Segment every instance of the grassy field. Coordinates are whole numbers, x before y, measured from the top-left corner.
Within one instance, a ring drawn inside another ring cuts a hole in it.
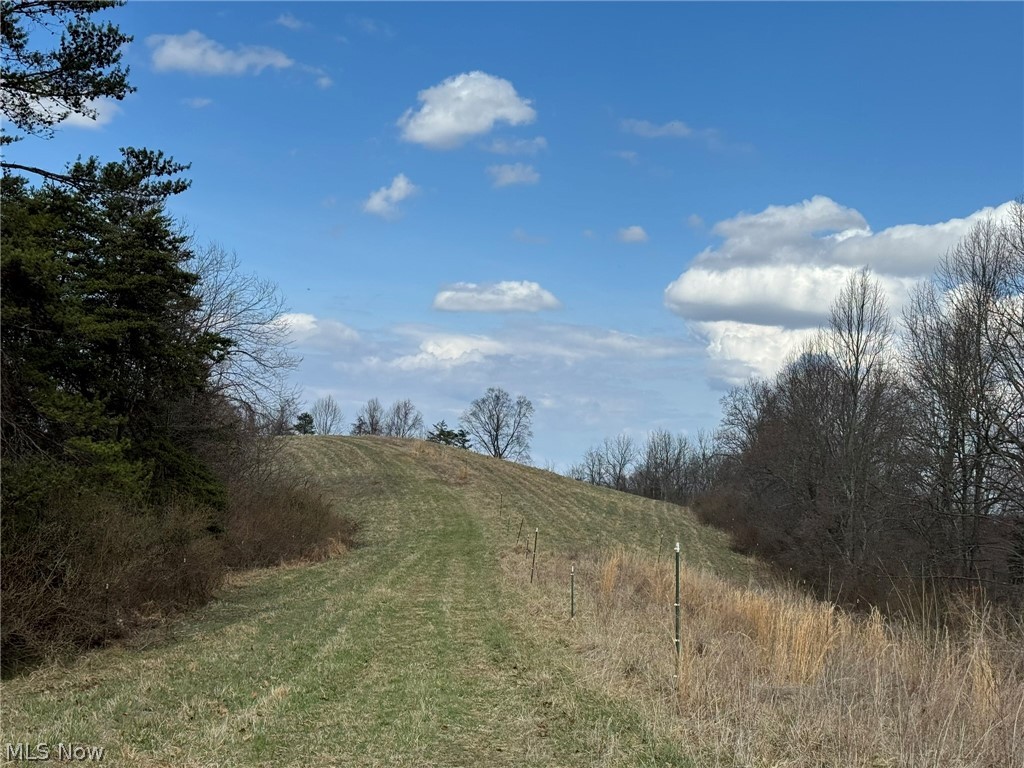
[[[3,743],[102,745],[108,765],[157,766],[593,766],[1024,766],[1024,660],[1021,630],[981,614],[964,637],[886,624],[877,616],[855,618],[770,584],[753,563],[730,552],[722,535],[697,525],[683,510],[456,450],[418,442],[365,438],[289,437],[285,457],[294,471],[319,484],[327,498],[361,523],[360,546],[330,561],[241,574],[206,608],[128,646],[95,651],[65,665],[46,666],[3,683]],[[677,667],[672,644],[672,546],[678,540],[684,550],[683,654]],[[569,565],[577,567],[578,616],[569,621]],[[540,528],[536,574],[531,578],[533,531]]]
[[[99,745],[105,747],[105,764],[151,766],[407,765],[692,765],[686,747],[645,718],[642,709],[578,678],[566,614],[542,618],[562,625],[565,633],[536,632],[525,586],[507,579],[502,558],[514,558],[520,569],[529,567],[515,534],[541,528],[538,563],[556,554],[592,553],[612,544],[657,550],[682,537],[693,560],[744,577],[751,565],[727,552],[720,536],[698,527],[677,509],[582,485],[554,475],[423,443],[369,439],[306,437],[289,439],[286,457],[296,471],[321,485],[326,496],[361,523],[361,546],[332,561],[240,575],[214,604],[129,647],[103,649],[64,665],[46,666],[3,683],[3,743]]]

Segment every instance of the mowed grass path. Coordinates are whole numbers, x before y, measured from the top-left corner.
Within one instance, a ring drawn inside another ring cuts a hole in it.
[[[686,744],[674,743],[629,700],[616,698],[587,683],[578,661],[558,635],[567,617],[529,617],[521,580],[504,578],[500,559],[511,557],[520,523],[524,536],[541,527],[540,558],[548,551],[570,553],[614,545],[668,548],[677,537],[687,541],[689,561],[742,575],[747,565],[727,552],[720,537],[697,526],[679,510],[579,484],[551,474],[419,442],[361,438],[304,437],[288,439],[284,459],[294,471],[316,483],[338,508],[361,521],[360,547],[332,561],[263,571],[239,577],[220,599],[141,643],[89,653],[68,664],[43,667],[2,683],[4,758],[8,742],[99,745],[106,749],[104,764],[142,766],[290,766],[692,765]]]

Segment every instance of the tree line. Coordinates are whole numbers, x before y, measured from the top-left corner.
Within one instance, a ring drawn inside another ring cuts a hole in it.
[[[628,434],[621,434],[587,450],[580,462],[571,466],[566,474],[571,478],[662,501],[684,505],[710,490],[715,463],[713,440],[707,433],[700,432],[694,441],[684,434],[673,434],[666,430],[653,430],[640,444]]]
[[[589,450],[570,475],[583,480],[694,506],[701,519],[730,531],[736,548],[774,563],[830,597],[883,604],[897,591],[922,580],[948,588],[977,587],[996,597],[1019,600],[1024,582],[1024,202],[1017,202],[1004,221],[981,221],[942,259],[932,278],[916,286],[900,316],[895,316],[878,281],[865,269],[851,276],[831,308],[828,323],[772,378],[751,380],[725,394],[721,424],[713,436],[695,441],[654,432],[641,449],[624,435]]]
[[[452,430],[443,419],[425,430],[423,415],[410,399],[401,399],[386,408],[378,398],[373,397],[360,407],[348,433],[354,436],[377,436],[424,439],[433,442],[477,451],[497,458],[529,463],[534,407],[529,399],[522,395],[514,397],[502,388],[490,387],[482,397],[475,399],[461,415],[458,429]],[[344,417],[340,405],[329,395],[317,399],[308,411],[297,413],[292,420],[287,414],[298,410],[294,400],[278,406],[279,412],[275,423],[278,434],[341,434],[344,430]]]

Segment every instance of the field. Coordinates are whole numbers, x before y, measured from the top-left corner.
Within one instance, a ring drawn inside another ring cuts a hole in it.
[[[700,526],[683,510],[452,449],[419,442],[370,438],[289,437],[285,457],[295,472],[318,484],[330,500],[361,523],[360,546],[332,560],[236,575],[213,604],[130,643],[34,670],[3,682],[3,750],[9,744],[102,746],[105,764],[137,766],[464,766],[490,765],[727,766],[1024,766],[1024,681],[1020,630],[979,613],[965,634],[889,625],[876,616],[854,618],[769,583],[755,563],[729,552],[723,535]],[[677,667],[672,641],[672,546],[678,540],[683,548],[683,652]],[[569,565],[576,565],[577,617],[569,619]],[[535,575],[531,576],[533,530],[539,529]]]

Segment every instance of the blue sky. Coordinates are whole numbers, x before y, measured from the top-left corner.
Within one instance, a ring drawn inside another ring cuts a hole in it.
[[[99,121],[71,120],[50,140],[26,139],[7,152],[11,161],[58,166],[79,154],[113,159],[120,145],[156,147],[192,165],[193,188],[171,203],[201,244],[214,241],[237,254],[244,267],[278,283],[286,298],[294,343],[305,359],[293,376],[307,400],[333,393],[350,421],[366,398],[412,398],[430,423],[457,415],[490,385],[527,395],[536,406],[533,460],[564,468],[604,436],[662,428],[692,433],[717,424],[721,394],[750,374],[770,374],[822,318],[848,272],[869,264],[898,309],[907,291],[972,224],[1024,192],[1024,4],[458,3],[131,3],[108,14],[135,40],[124,52],[137,92],[118,105],[101,104]]]

